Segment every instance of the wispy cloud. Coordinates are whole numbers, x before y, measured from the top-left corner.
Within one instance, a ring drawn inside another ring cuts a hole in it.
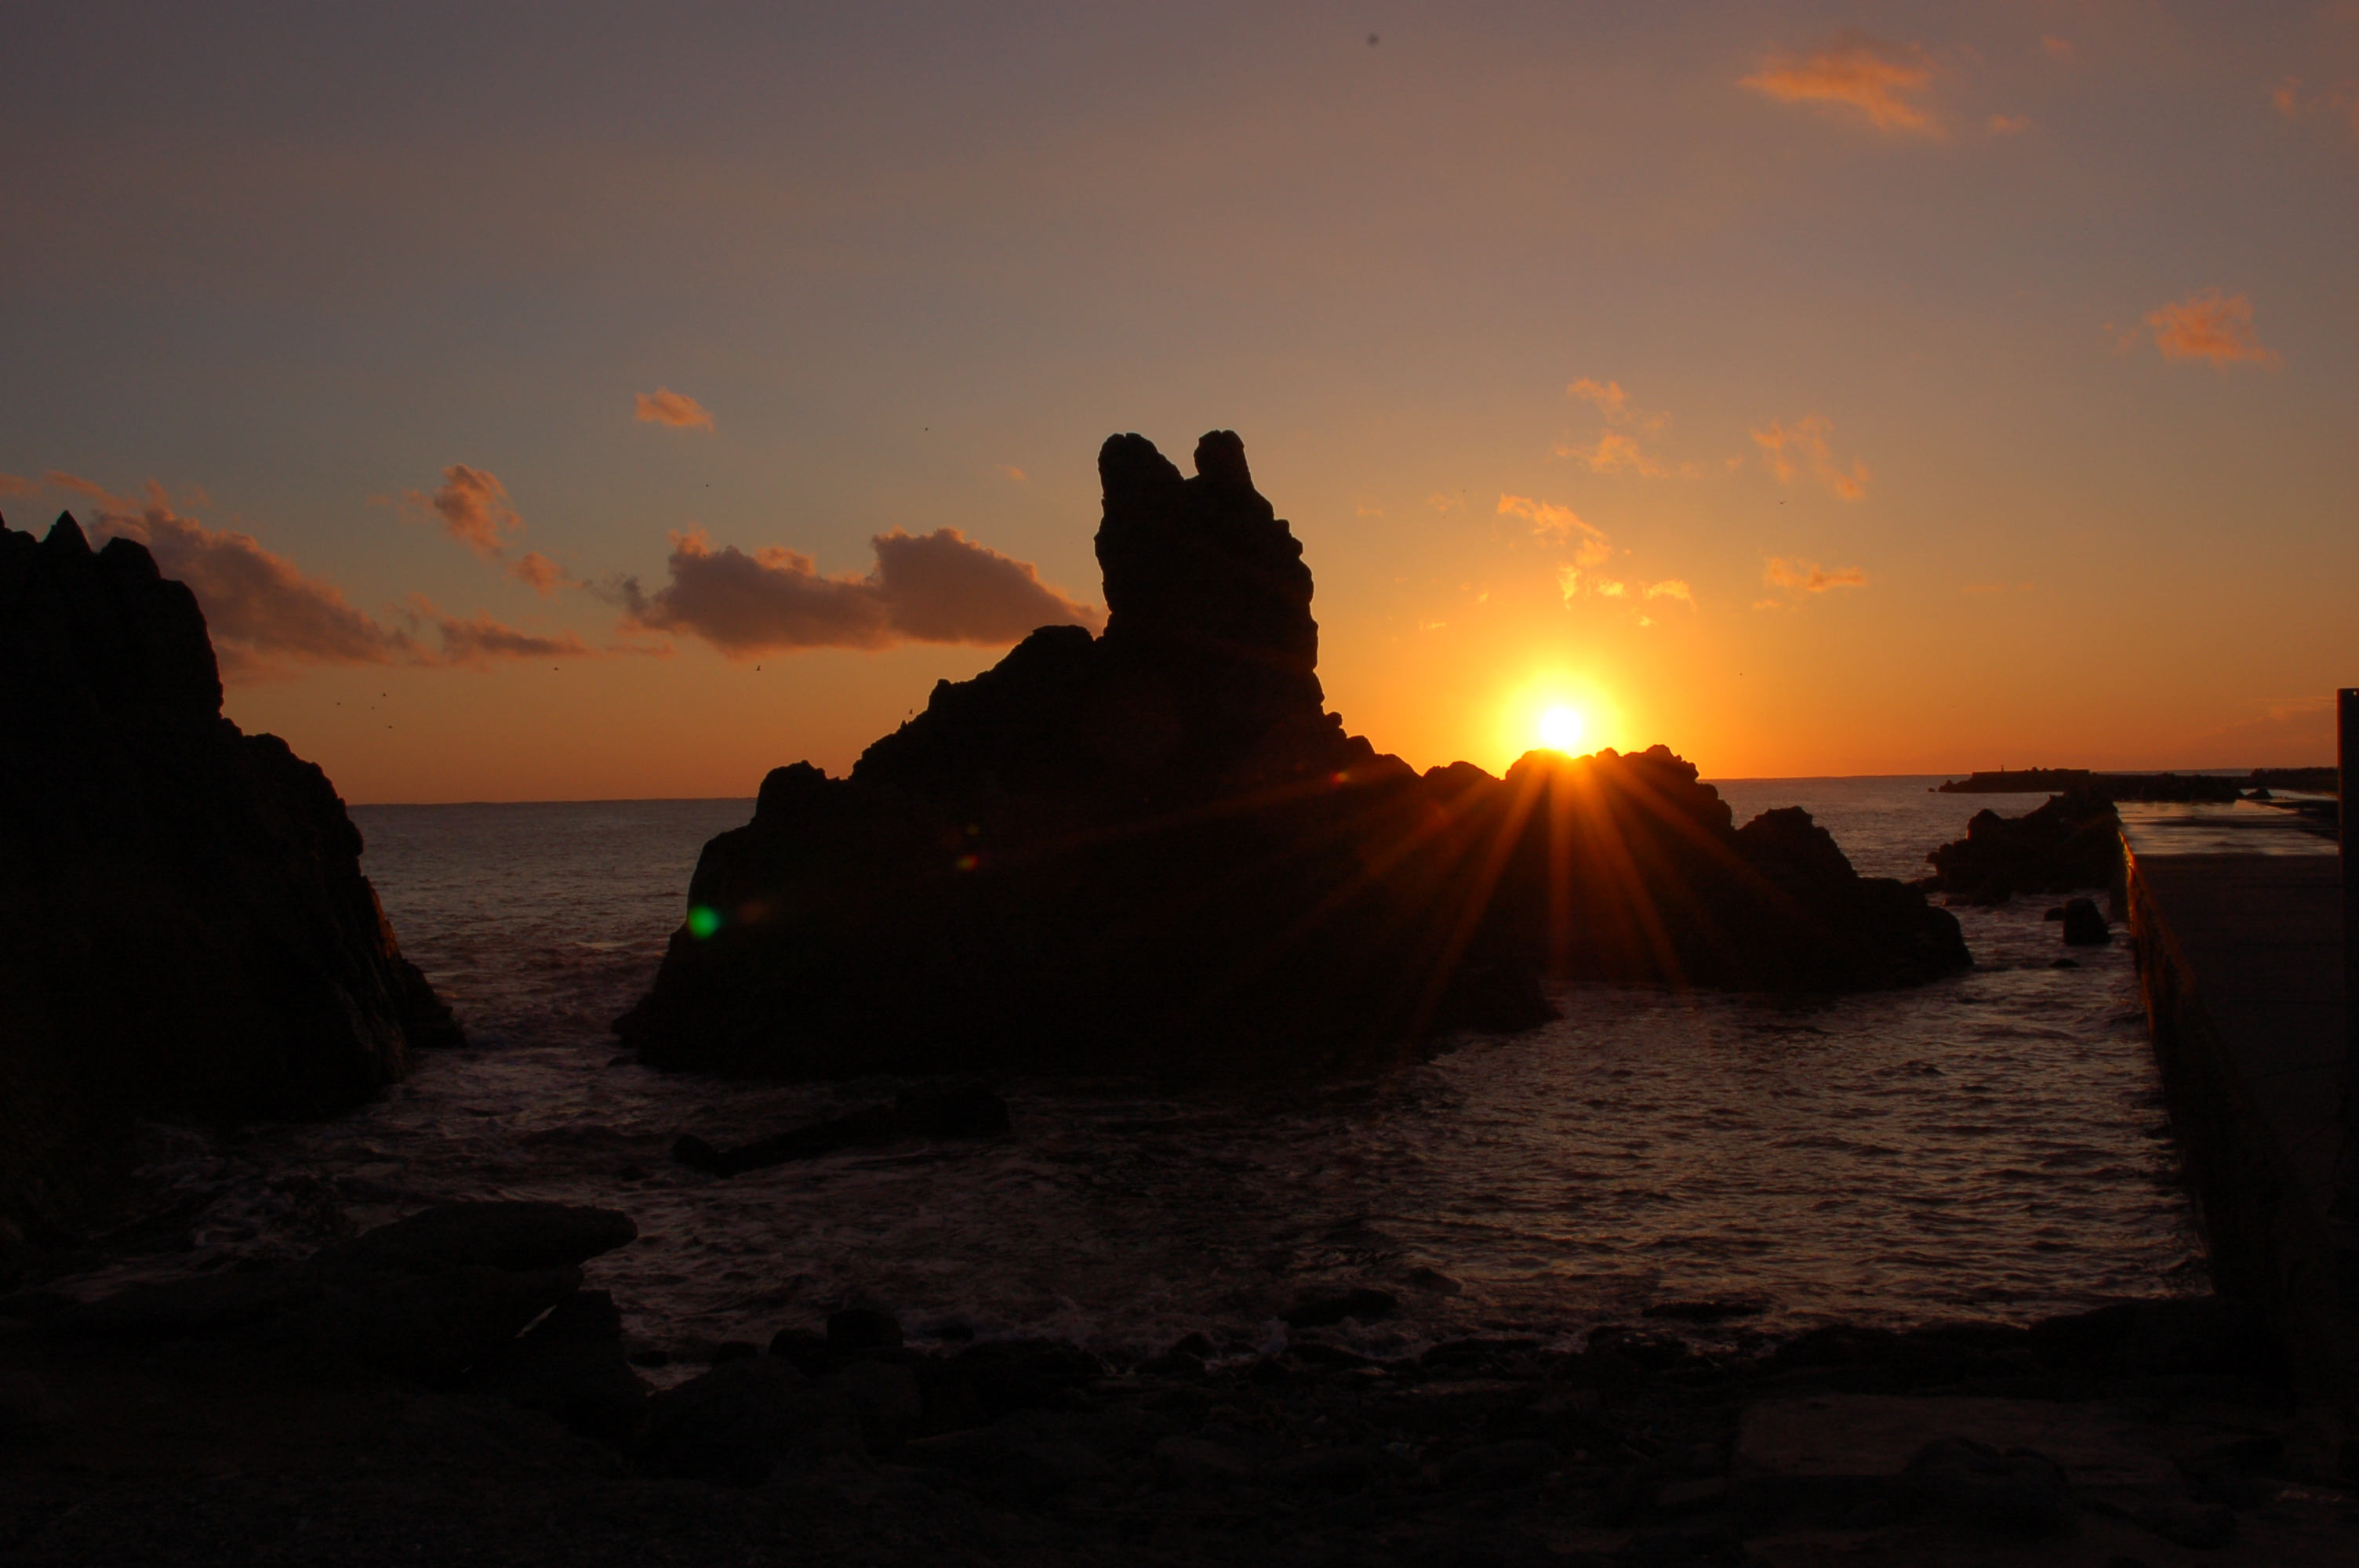
[[[493,473],[463,464],[453,464],[442,470],[443,482],[430,496],[417,490],[405,491],[403,499],[412,509],[436,516],[448,535],[545,595],[553,593],[569,579],[556,562],[536,550],[511,563],[507,557],[504,536],[521,533],[525,525],[502,481]]]
[[[1812,414],[1788,427],[1774,419],[1767,428],[1750,433],[1779,482],[1791,484],[1805,471],[1840,498],[1857,501],[1864,498],[1871,475],[1864,462],[1855,459],[1846,470],[1834,460],[1828,438],[1833,424],[1822,416]]]
[[[701,427],[709,430],[714,427],[712,416],[696,399],[660,386],[655,394],[635,394],[634,418],[636,422],[655,424],[673,428]]]
[[[1495,514],[1519,516],[1528,521],[1534,535],[1573,546],[1575,569],[1592,567],[1611,558],[1614,548],[1605,533],[1581,518],[1571,508],[1535,498],[1501,493]]]
[[[523,524],[502,481],[490,472],[456,463],[443,469],[443,484],[429,496],[413,489],[404,493],[411,504],[438,515],[446,534],[486,559],[499,561],[504,554],[500,535],[521,531]]]
[[[1029,477],[1025,470],[1016,465],[1007,463],[996,464],[996,470],[1011,481],[1019,483],[1026,482]]]
[[[1863,570],[1855,567],[1829,569],[1814,562],[1796,558],[1771,557],[1766,562],[1764,581],[1770,586],[1785,589],[1798,596],[1813,595],[1844,588],[1863,588],[1868,582]],[[1755,608],[1768,608],[1777,601],[1763,601]]]
[[[2004,135],[2019,134],[2030,129],[2033,123],[2028,116],[1994,114],[1986,121],[1986,128],[1991,134]]]
[[[40,489],[39,481],[5,473],[0,473],[0,497],[12,497],[32,495]]]
[[[2070,62],[2077,57],[2077,48],[2071,40],[2058,36],[2049,35],[2043,37],[2041,41],[2043,49],[2049,58],[2060,61]]]
[[[1808,56],[1777,51],[1740,83],[1784,103],[1804,104],[1870,124],[1880,133],[1940,137],[1943,130],[1931,114],[1907,96],[1925,91],[1933,74],[1919,49],[1889,45],[1855,31],[1846,31]]]
[[[649,593],[634,579],[624,579],[610,590],[634,627],[696,635],[733,658],[779,649],[826,647],[877,649],[906,642],[1008,644],[1046,624],[1103,625],[1103,614],[1041,582],[1034,567],[966,539],[957,529],[944,528],[919,536],[897,530],[872,539],[876,566],[864,577],[822,575],[810,557],[777,546],[745,553],[733,545],[714,549],[701,531],[672,535],[668,584]]]
[[[1593,445],[1581,445],[1566,440],[1555,446],[1556,455],[1579,460],[1593,472],[1607,474],[1622,471],[1647,478],[1668,477],[1673,470],[1645,450],[1635,438],[1617,430],[1601,431]]]
[[[1607,577],[1597,570],[1617,553],[1609,535],[1579,517],[1571,508],[1535,498],[1501,493],[1496,514],[1522,517],[1530,523],[1536,535],[1572,546],[1574,558],[1556,568],[1556,586],[1567,606],[1584,596],[1620,601],[1634,607],[1636,601],[1667,598],[1685,601],[1692,611],[1696,607],[1693,593],[1686,581],[1673,579],[1652,583]],[[1652,624],[1651,619],[1637,613],[1640,624]]]
[[[2245,294],[2228,295],[2213,287],[2153,310],[2144,319],[2163,358],[2201,360],[2221,368],[2238,362],[2275,365],[2282,362],[2280,355],[2260,344],[2253,330],[2253,304]]]
[[[164,575],[188,584],[202,608],[224,679],[234,684],[283,677],[306,665],[482,665],[505,657],[589,656],[596,653],[571,633],[545,635],[516,631],[481,615],[463,621],[440,614],[422,599],[413,599],[395,627],[386,625],[351,604],[334,583],[307,573],[247,534],[214,529],[172,510],[163,487],[149,481],[144,502],[115,496],[98,484],[70,474],[51,472],[44,481],[55,489],[88,497],[98,504],[93,532],[132,539],[148,547]],[[425,631],[435,635],[434,645],[419,640]]]

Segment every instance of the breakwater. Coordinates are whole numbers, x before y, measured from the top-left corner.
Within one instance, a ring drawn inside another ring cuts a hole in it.
[[[2216,1288],[2261,1304],[2287,1349],[2305,1400],[2303,1433],[2317,1467],[2352,1474],[2359,1463],[2359,1247],[2332,1210],[2346,1136],[2342,1102],[2346,1063],[2342,866],[2331,854],[2141,852],[2132,830],[2125,884],[2140,979],[2171,1119],[2200,1206]]]

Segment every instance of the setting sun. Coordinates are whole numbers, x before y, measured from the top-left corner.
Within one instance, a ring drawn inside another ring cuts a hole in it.
[[[1545,710],[1538,720],[1538,729],[1540,741],[1546,747],[1571,754],[1576,751],[1585,731],[1584,720],[1580,713],[1570,708],[1559,706]]]

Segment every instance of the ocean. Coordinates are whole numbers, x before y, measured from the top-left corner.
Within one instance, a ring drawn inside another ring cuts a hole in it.
[[[1400,1299],[1395,1314],[1323,1334],[1376,1354],[1474,1333],[1577,1341],[1593,1327],[1681,1303],[1742,1302],[1750,1311],[1697,1334],[1739,1340],[1837,1320],[1897,1326],[1961,1316],[2021,1322],[2110,1300],[2205,1290],[2201,1238],[2174,1159],[2125,937],[2068,968],[2043,900],[1959,912],[1975,969],[1921,989],[1809,1001],[1576,986],[1557,995],[1562,1019],[1518,1036],[1464,1035],[1375,1079],[1276,1098],[1248,1087],[1175,1094],[1123,1083],[1002,1082],[1015,1130],[1002,1140],[860,1150],[722,1180],[669,1162],[679,1134],[738,1142],[890,1096],[894,1080],[791,1086],[657,1073],[620,1058],[607,1025],[642,992],[683,909],[687,880],[703,840],[748,818],[750,800],[354,807],[370,874],[404,948],[454,1006],[472,1045],[429,1057],[377,1101],[323,1124],[147,1132],[148,1217],[109,1242],[106,1265],[62,1286],[88,1295],[131,1280],[288,1257],[441,1199],[498,1196],[603,1205],[634,1216],[641,1241],[589,1265],[592,1284],[613,1292],[635,1352],[660,1381],[701,1363],[719,1343],[766,1340],[852,1303],[892,1310],[915,1339],[1048,1336],[1112,1351],[1155,1351],[1194,1331],[1242,1348],[1284,1335],[1274,1312],[1302,1291],[1370,1284]],[[1938,795],[1928,778],[1734,780],[1718,785],[1742,822],[1766,807],[1800,804],[1831,828],[1863,873],[1908,877],[1979,808],[2026,811],[2038,797]],[[2185,831],[2186,810],[2142,808],[2152,831]],[[2219,808],[2208,833],[2240,826],[2256,808]]]

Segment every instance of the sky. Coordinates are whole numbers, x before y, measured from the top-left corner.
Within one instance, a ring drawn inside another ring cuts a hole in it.
[[[1239,431],[1259,486],[1307,546],[1330,708],[1419,768],[1465,758],[1495,771],[1534,744],[1671,746],[1713,778],[1949,772],[2000,766],[2235,767],[2331,762],[2333,689],[2359,677],[2359,4],[1157,5],[138,5],[11,0],[0,25],[0,514],[23,530],[71,508],[92,535],[142,538],[205,606],[238,723],[281,735],[356,802],[748,795],[768,768],[805,758],[840,775],[869,742],[1044,622],[1101,623],[1094,455],[1107,434],[1140,431],[1182,464],[1206,429]]]

